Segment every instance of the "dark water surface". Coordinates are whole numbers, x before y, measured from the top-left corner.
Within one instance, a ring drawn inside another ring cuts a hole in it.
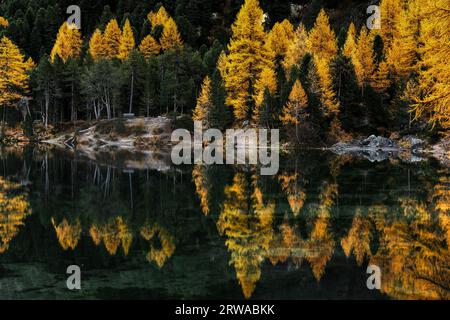
[[[1,150],[0,161],[0,299],[28,298],[99,299],[105,298],[174,299],[396,299],[450,299],[450,180],[448,170],[431,161],[405,165],[394,160],[377,163],[307,151],[283,158],[278,176],[259,176],[259,169],[251,166],[156,166],[165,170],[127,168],[121,157],[110,157],[101,163],[54,151],[25,150]],[[66,286],[68,265],[80,265],[82,276],[80,291],[69,291]],[[366,285],[368,264],[378,266],[381,271],[381,290],[369,290]]]

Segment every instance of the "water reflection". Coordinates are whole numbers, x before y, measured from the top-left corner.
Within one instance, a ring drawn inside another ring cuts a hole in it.
[[[157,279],[162,272],[171,281],[162,284],[171,294],[151,297],[199,297],[218,298],[239,297],[234,290],[238,284],[241,298],[281,297],[296,299],[302,297],[342,298],[341,284],[334,280],[333,273],[348,281],[358,297],[406,299],[450,299],[450,181],[447,169],[436,167],[431,163],[412,166],[391,163],[373,164],[348,158],[308,154],[284,159],[280,172],[276,177],[260,176],[258,169],[250,166],[216,167],[201,166],[177,167],[162,171],[125,169],[117,162],[102,166],[77,156],[31,150],[1,151],[2,173],[0,181],[0,281],[8,281],[8,277],[1,274],[2,266],[39,262],[48,265],[48,270],[56,272],[53,266],[82,261],[95,278],[103,269],[118,266],[144,274],[150,272],[151,279]],[[370,293],[365,286],[365,268],[370,264],[378,265],[382,271],[381,294]],[[157,286],[159,282],[145,283],[137,281],[127,284],[128,288]],[[291,279],[289,288],[291,295],[284,296],[283,278]],[[355,283],[355,271],[360,279]],[[96,290],[91,297],[99,295]]]

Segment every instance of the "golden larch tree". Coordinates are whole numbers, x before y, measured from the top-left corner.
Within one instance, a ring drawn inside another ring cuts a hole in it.
[[[211,81],[209,77],[210,76],[206,76],[204,80],[201,88],[201,92],[197,100],[196,106],[193,112],[193,120],[202,122],[203,126],[209,127],[209,116],[211,109],[213,106],[211,94]]]
[[[308,39],[308,50],[313,56],[314,63],[319,80],[319,94],[323,113],[328,116],[335,116],[339,111],[340,106],[333,88],[332,78],[330,70],[330,64],[338,52],[338,48],[336,36],[330,25],[328,16],[324,10],[322,9],[319,14],[314,25],[309,34]]]
[[[82,48],[82,41],[80,32],[75,25],[69,25],[65,21],[60,28],[54,45],[50,55],[51,60],[53,61],[57,55],[65,64],[70,58],[74,59],[79,58]]]
[[[161,46],[161,47],[164,51],[171,50],[182,47],[183,46],[183,42],[181,38],[181,35],[179,34],[177,26],[175,22],[172,18],[169,18],[164,25],[164,29],[160,40]]]
[[[406,78],[417,69],[419,41],[420,23],[420,8],[413,0],[408,6],[408,7],[401,10],[398,20],[397,31],[392,40],[392,45],[386,53],[386,60],[392,70],[396,80]]]
[[[10,25],[9,24],[8,20],[3,17],[0,16],[0,27],[6,28]]]
[[[133,31],[130,23],[128,19],[127,18],[123,28],[119,49],[119,53],[118,58],[122,60],[123,61],[127,60],[130,54],[134,48],[135,46],[135,41]]]
[[[385,54],[389,51],[392,46],[394,38],[397,37],[398,28],[400,15],[402,8],[402,0],[382,0],[380,3],[381,27],[378,31],[383,41],[384,48]]]
[[[11,40],[4,36],[0,41],[0,106],[7,107],[14,106],[14,103],[21,99],[28,93],[29,83],[29,73],[31,65],[26,61],[24,56],[19,49]]]
[[[262,9],[260,8],[258,0],[246,0],[240,10],[232,27],[232,37],[228,46],[228,55],[222,61],[222,65],[220,68],[227,92],[227,104],[233,107],[235,118],[239,121],[249,119],[251,114],[251,109],[255,104],[255,97],[258,97],[255,86],[260,76],[264,69],[274,69],[273,54],[265,44],[266,38],[266,34],[263,27],[264,15]]]
[[[338,48],[337,41],[335,33],[331,28],[328,16],[325,11],[322,9],[316,19],[314,26],[311,30],[308,37],[308,51],[313,54],[316,59],[323,60],[329,62],[335,57],[338,52]]]
[[[104,32],[104,43],[106,55],[106,59],[113,59],[118,57],[120,50],[120,45],[122,36],[122,32],[120,29],[116,19],[112,19],[107,25]]]
[[[351,59],[352,59],[356,51],[356,28],[353,22],[351,22],[347,34],[346,42],[345,43],[342,51],[343,55]]]
[[[169,19],[171,18],[169,14],[168,14],[166,10],[162,5],[157,12],[150,12],[147,17],[150,22],[151,22],[152,28],[154,28],[159,25],[164,26]]]
[[[26,218],[32,213],[31,207],[28,200],[28,195],[19,184],[11,182],[0,177],[0,254],[6,252],[12,239],[20,232],[20,228],[24,226]]]
[[[290,20],[284,19],[281,23],[277,22],[269,33],[268,35],[267,44],[272,51],[276,57],[284,57],[289,47],[293,41],[295,36],[294,29],[293,25],[288,21]]]
[[[261,115],[261,108],[265,98],[265,93],[267,89],[271,95],[275,94],[277,90],[277,83],[276,74],[273,68],[267,67],[263,69],[258,78],[255,85],[255,95],[254,99],[255,103],[255,108],[253,112],[252,118],[255,123],[259,123]]]
[[[371,83],[372,86],[376,92],[382,94],[386,94],[387,89],[391,86],[392,82],[390,68],[387,62],[383,60],[379,64],[377,70],[374,72]]]
[[[97,60],[106,58],[107,54],[106,53],[106,48],[104,40],[102,33],[99,29],[96,29],[91,38],[89,42],[89,53],[93,59],[93,60]]]
[[[357,41],[357,45],[356,50],[352,56],[352,61],[354,65],[355,69],[356,77],[359,85],[362,89],[362,93],[364,93],[364,87],[368,85],[373,76],[375,69],[375,56],[373,48],[373,39],[372,34],[370,34],[365,26],[363,26],[360,31]]]
[[[450,52],[450,42],[442,39],[450,39],[450,12],[448,9],[448,0],[424,0],[422,6],[422,10],[423,19],[421,25],[420,35],[422,46],[419,51],[421,58],[421,67],[419,75],[419,90],[418,94],[415,98],[415,103],[413,109],[416,119],[423,117],[429,121],[433,126],[438,125],[445,129],[450,129],[450,66],[449,62]]]
[[[282,63],[284,68],[288,74],[289,77],[292,66],[299,65],[301,61],[307,52],[308,34],[304,25],[300,24],[297,28],[295,32],[293,41],[289,45],[286,52],[285,57]]]
[[[307,115],[306,110],[305,110],[308,104],[308,98],[300,80],[296,80],[289,96],[288,102],[283,108],[282,113],[280,117],[280,121],[285,125],[294,125],[297,127],[303,121],[304,121]]]
[[[140,47],[139,45],[139,50],[145,57],[147,59],[151,57],[159,54],[161,50],[161,46],[159,44],[151,35],[147,35],[141,42]]]

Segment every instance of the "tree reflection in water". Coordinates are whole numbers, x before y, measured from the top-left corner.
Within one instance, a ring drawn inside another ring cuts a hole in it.
[[[273,269],[277,277],[294,277],[308,282],[311,289],[318,282],[329,281],[327,274],[337,268],[336,259],[343,257],[348,269],[357,268],[363,276],[368,264],[378,265],[382,272],[381,293],[386,297],[398,299],[450,299],[450,182],[447,169],[422,164],[418,167],[389,163],[374,164],[346,158],[300,156],[296,159],[285,159],[279,174],[275,177],[258,176],[259,169],[251,166],[219,167],[196,166],[190,167],[175,167],[163,172],[148,170],[122,171],[119,159],[105,166],[54,152],[43,153],[25,151],[21,153],[2,153],[3,173],[0,182],[0,264],[14,263],[22,255],[33,261],[52,263],[63,260],[60,252],[65,252],[65,257],[82,256],[93,272],[100,266],[96,251],[101,254],[101,265],[140,263],[154,274],[162,272],[177,281],[195,276],[200,278],[216,269],[223,279],[211,278],[203,283],[205,287],[234,278],[233,285],[225,287],[228,293],[237,282],[244,298],[264,296]],[[211,260],[202,267],[191,267],[188,258],[204,257],[202,250]],[[210,297],[229,295],[220,290],[210,289]],[[278,296],[275,286],[270,297]]]

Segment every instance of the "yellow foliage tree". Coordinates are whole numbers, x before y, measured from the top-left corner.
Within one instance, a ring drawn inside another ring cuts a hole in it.
[[[201,121],[205,127],[209,127],[209,116],[211,109],[213,105],[211,98],[211,81],[209,77],[210,76],[206,76],[202,84],[200,96],[198,97],[196,106],[193,112],[193,121]]]
[[[162,5],[157,12],[150,12],[147,17],[150,22],[151,22],[152,28],[154,28],[159,25],[164,26],[169,19],[171,19],[170,15],[169,15],[166,10]]]
[[[3,17],[0,16],[0,26],[4,28],[6,28],[10,25],[9,24],[8,20]]]
[[[397,30],[392,40],[392,45],[386,53],[386,62],[390,65],[396,80],[403,78],[406,78],[417,69],[420,25],[420,6],[414,1],[412,1],[407,8],[402,9],[399,15],[398,20]]]
[[[113,59],[118,57],[120,51],[120,47],[122,35],[122,31],[120,29],[116,19],[112,19],[106,26],[103,38],[105,48],[106,58],[109,59]]]
[[[277,88],[277,83],[276,74],[273,68],[266,67],[261,72],[254,87],[255,93],[254,102],[255,100],[255,107],[252,118],[255,123],[259,123],[261,115],[261,107],[264,101],[264,95],[267,89],[271,95],[275,95]]]
[[[286,193],[288,202],[294,216],[298,216],[305,202],[306,198],[306,194],[302,187],[302,186],[299,182],[299,173],[295,172],[296,173],[290,174],[285,173],[278,176],[278,179],[281,185],[282,190]]]
[[[308,51],[318,60],[323,60],[328,63],[335,57],[338,52],[338,48],[337,41],[335,33],[331,28],[328,16],[323,8],[319,14],[314,25],[309,34],[308,39]]]
[[[135,45],[135,41],[133,31],[130,23],[128,19],[127,18],[123,28],[120,44],[118,58],[122,60],[123,61],[127,60],[132,50],[134,49]]]
[[[355,53],[357,48],[356,41],[356,28],[353,22],[352,22],[349,27],[347,34],[346,42],[345,43],[342,51],[344,55],[345,56],[351,59],[352,59]]]
[[[360,267],[364,261],[365,257],[371,257],[370,243],[371,239],[370,229],[371,227],[370,222],[367,218],[362,216],[359,207],[355,216],[354,216],[352,225],[347,236],[341,240],[341,245],[346,256],[349,257],[352,252],[352,250],[354,254],[357,263]]]
[[[281,22],[282,23],[276,22],[271,31],[269,32],[267,40],[267,44],[274,54],[276,56],[280,57],[284,57],[295,37],[294,29],[293,25],[289,22],[290,21],[286,19]]]
[[[94,60],[104,59],[107,56],[105,43],[104,40],[102,33],[99,29],[96,29],[91,38],[89,44],[89,52],[91,56]]]
[[[391,86],[392,82],[389,66],[387,62],[383,60],[379,63],[378,68],[373,75],[373,77],[371,82],[372,86],[376,92],[382,94],[386,93],[387,89]]]
[[[0,105],[6,107],[14,106],[14,103],[21,99],[28,92],[29,72],[32,66],[24,57],[17,46],[10,40],[6,37],[2,37],[0,41]]]
[[[195,165],[192,171],[192,175],[194,183],[196,188],[196,192],[200,200],[201,210],[204,215],[208,215],[210,211],[208,199],[209,187],[206,169],[205,167],[200,165]]]
[[[104,244],[107,251],[110,255],[115,255],[121,244],[125,255],[128,255],[132,242],[133,238],[133,234],[128,226],[122,217],[118,216],[119,217],[111,218],[105,224],[99,225],[93,224],[90,228],[89,232],[92,239],[95,244],[98,245],[103,241]]]
[[[10,182],[0,177],[0,253],[6,252],[12,239],[19,233],[20,229],[24,224],[25,220],[31,213],[31,208],[28,201],[28,195],[22,190],[20,185],[15,183]]]
[[[382,0],[380,3],[381,27],[378,31],[383,41],[384,49],[385,54],[389,51],[392,46],[394,38],[397,37],[400,14],[402,9],[402,0]]]
[[[439,125],[444,129],[450,129],[450,65],[448,62],[450,55],[450,42],[442,39],[449,39],[450,35],[450,14],[447,0],[424,0],[421,7],[423,19],[421,25],[420,35],[422,46],[419,51],[421,58],[421,67],[419,75],[419,93],[415,98],[415,102],[413,106],[413,110],[416,119],[424,117],[434,126]]]
[[[235,117],[239,121],[250,119],[252,105],[256,104],[255,99],[260,94],[255,90],[255,86],[263,70],[274,69],[273,54],[265,44],[266,36],[263,26],[263,12],[259,5],[258,0],[246,0],[240,10],[232,27],[232,37],[228,47],[229,54],[221,61],[224,65],[220,68],[227,92],[227,104],[233,107]]]
[[[374,63],[375,55],[373,49],[373,39],[372,35],[368,31],[364,25],[361,29],[358,37],[356,50],[352,56],[352,61],[354,65],[355,69],[356,77],[359,85],[362,89],[362,94],[364,94],[364,87],[369,84],[372,78],[375,71],[375,61]]]
[[[305,109],[308,104],[308,98],[299,80],[296,80],[289,96],[288,102],[284,107],[281,114],[280,119],[281,122],[286,125],[291,124],[297,126],[307,115]]]
[[[313,56],[314,63],[319,80],[318,89],[323,113],[328,116],[335,116],[339,111],[340,106],[334,91],[330,69],[330,64],[336,55],[338,51],[336,36],[330,26],[329,19],[325,11],[322,9],[317,18],[314,26],[311,30],[308,37],[308,50]]]
[[[140,47],[139,45],[139,50],[147,59],[151,57],[159,54],[161,50],[161,46],[158,43],[151,35],[147,35],[141,42]]]
[[[171,50],[178,48],[183,46],[183,42],[179,33],[178,30],[177,26],[175,22],[172,18],[170,18],[165,22],[164,27],[164,29],[160,40],[161,46],[161,47],[164,51]]]
[[[217,223],[220,233],[226,236],[226,245],[231,254],[231,264],[236,268],[236,275],[242,288],[245,298],[250,298],[261,275],[260,265],[267,256],[273,234],[272,225],[275,205],[272,201],[265,205],[262,194],[256,176],[253,176],[251,185],[244,173],[237,173],[234,177],[232,185],[225,188],[225,199],[222,212]]]
[[[75,59],[79,57],[81,53],[82,45],[81,32],[73,25],[69,26],[67,22],[64,22],[60,28],[54,45],[50,55],[51,60],[53,61],[57,55],[63,62],[67,62],[71,58]]]
[[[74,250],[76,247],[81,237],[82,229],[80,220],[78,219],[72,224],[68,222],[66,218],[63,219],[61,223],[57,224],[54,218],[52,218],[51,221],[54,228],[59,242],[64,251],[69,249]]]
[[[147,261],[151,263],[154,262],[161,269],[164,265],[167,260],[172,256],[176,248],[175,242],[175,238],[165,229],[154,223],[147,222],[141,229],[140,232],[141,235],[145,240],[150,241],[156,236],[157,236],[161,245],[161,248],[156,248],[151,244],[150,249],[147,255]]]
[[[300,24],[297,28],[295,32],[293,41],[289,44],[286,52],[285,57],[282,63],[284,68],[288,73],[288,77],[293,66],[298,65],[301,61],[307,52],[308,34],[304,25]]]

